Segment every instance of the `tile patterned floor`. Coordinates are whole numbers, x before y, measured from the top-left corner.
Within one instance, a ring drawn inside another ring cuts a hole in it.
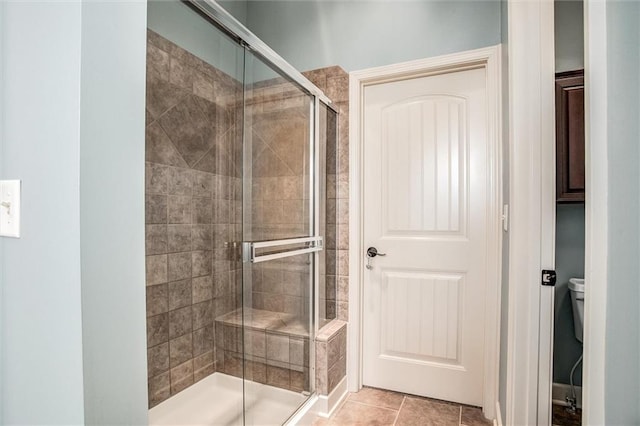
[[[398,426],[490,426],[492,422],[484,418],[480,408],[420,397],[389,391],[366,387],[357,393],[350,393],[343,405],[328,419],[318,417],[313,426],[399,425]]]

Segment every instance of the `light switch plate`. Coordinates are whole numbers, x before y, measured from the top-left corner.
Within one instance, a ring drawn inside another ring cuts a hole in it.
[[[0,236],[5,237],[20,238],[21,191],[21,181],[17,180],[0,180]]]

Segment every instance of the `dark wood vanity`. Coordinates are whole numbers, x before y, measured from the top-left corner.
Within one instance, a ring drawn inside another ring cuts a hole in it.
[[[584,102],[584,70],[556,73],[555,93],[556,97],[556,157],[557,167],[556,172],[557,202],[584,202],[585,186],[585,125]]]

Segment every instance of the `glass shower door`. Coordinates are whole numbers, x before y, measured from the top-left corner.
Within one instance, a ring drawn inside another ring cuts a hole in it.
[[[282,424],[307,400],[314,390],[314,369],[311,361],[314,326],[314,283],[316,279],[317,252],[322,249],[322,242],[317,233],[314,171],[317,167],[314,149],[314,98],[251,52],[246,50],[245,61],[244,167],[244,200],[243,228],[244,232],[243,303],[245,424]]]
[[[325,208],[331,163],[326,165],[327,150],[335,153],[335,139],[331,144],[332,114],[318,100],[327,98],[213,1],[151,1],[148,10],[146,173],[147,294],[150,424],[283,424],[315,393],[314,337],[318,307],[316,288],[322,289],[322,318],[335,315],[335,229],[319,225],[327,221]],[[332,251],[324,258],[323,235]]]
[[[242,206],[242,145],[244,84],[244,46],[188,4],[177,1],[153,1],[148,3],[147,75],[146,81],[145,194],[146,270],[147,276],[146,289],[149,422],[154,425],[199,424],[240,424],[243,420],[243,382],[242,345],[225,346],[242,327],[224,327],[220,320],[242,309],[242,263],[235,254],[233,242],[242,241],[242,217],[237,215]]]

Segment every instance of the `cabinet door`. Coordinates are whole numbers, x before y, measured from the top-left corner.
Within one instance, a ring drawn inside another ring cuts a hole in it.
[[[584,93],[584,83],[583,70],[556,74],[556,135],[557,157],[557,202],[584,202],[585,184],[585,160]]]

